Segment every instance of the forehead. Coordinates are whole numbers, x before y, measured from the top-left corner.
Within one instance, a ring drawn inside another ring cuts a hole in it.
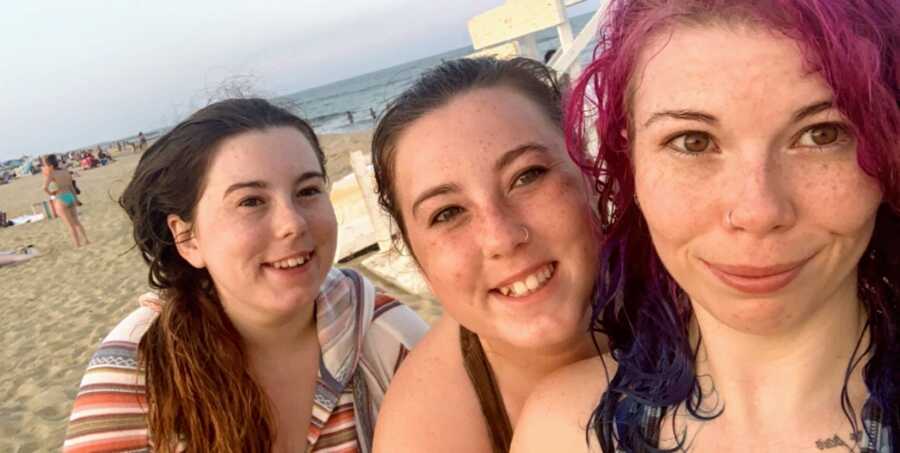
[[[818,74],[811,71],[797,43],[772,31],[747,25],[717,25],[677,26],[650,39],[639,57],[633,82],[633,114],[638,125],[655,111],[668,109],[731,110],[749,108],[756,110],[789,110],[810,102],[811,98],[827,101],[832,91]]]
[[[562,151],[562,132],[536,103],[515,89],[502,86],[476,89],[457,96],[445,105],[426,114],[406,128],[396,142],[394,166],[398,181],[403,181],[403,185],[398,185],[398,196],[424,184],[438,184],[486,166],[492,166],[498,157],[509,150],[530,142],[541,143],[548,147],[555,145]]]
[[[292,127],[275,127],[262,130],[247,131],[225,139],[218,145],[206,176],[208,185],[229,184],[239,180],[271,180],[283,176],[293,178],[302,173],[310,171],[320,171],[318,160],[310,143],[300,131]]]

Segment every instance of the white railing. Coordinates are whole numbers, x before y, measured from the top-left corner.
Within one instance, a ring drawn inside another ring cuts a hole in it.
[[[565,9],[586,0],[507,0],[504,4],[472,18],[468,24],[469,31],[476,54],[491,54],[503,57],[512,56],[524,56],[540,60],[535,39],[536,33],[555,26],[559,38],[560,46],[547,64],[559,73],[568,73],[573,79],[580,74],[581,68],[578,57],[594,38],[602,13],[603,7],[598,8],[588,23],[580,32],[577,37],[573,36],[573,32]]]

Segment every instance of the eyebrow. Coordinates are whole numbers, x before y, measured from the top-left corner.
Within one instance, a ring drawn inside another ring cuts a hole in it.
[[[718,124],[718,119],[714,116],[703,112],[688,110],[669,110],[654,113],[645,123],[644,128],[655,122],[664,118],[671,118],[704,122],[713,125]],[[828,100],[820,101],[813,103],[798,110],[792,117],[792,122],[796,123],[808,117],[829,109],[833,107],[833,100]]]
[[[548,152],[548,148],[541,144],[534,142],[529,142],[518,146],[504,153],[497,161],[494,166],[496,171],[501,170],[509,165],[522,155],[528,152],[539,152],[544,153]],[[416,212],[418,208],[422,203],[431,198],[442,195],[459,192],[461,190],[459,186],[455,184],[443,184],[432,188],[422,193],[415,201],[412,206],[413,215],[416,216]]]
[[[672,118],[684,120],[689,120],[702,122],[714,125],[718,124],[718,119],[714,116],[703,112],[688,110],[665,110],[667,111],[656,112],[644,123],[643,127],[646,128],[655,122],[667,118]]]
[[[807,117],[814,115],[818,113],[829,109],[833,107],[833,101],[829,99],[828,100],[820,101],[809,105],[800,109],[794,114],[793,118],[793,122],[798,122],[802,120]]]
[[[223,195],[223,198],[227,197],[231,192],[246,188],[255,188],[264,189],[268,187],[268,185],[265,181],[257,180],[249,181],[236,183],[229,186],[225,191]],[[315,171],[310,171],[302,174],[295,180],[294,185],[300,184],[310,179],[319,178],[325,181],[325,176],[321,172]]]
[[[458,192],[461,190],[457,184],[443,184],[427,190],[418,197],[413,204],[412,208],[413,216],[416,216],[416,211],[421,204],[431,198],[441,195]]]
[[[495,170],[501,170],[509,165],[522,155],[530,151],[536,151],[542,153],[546,153],[549,151],[547,147],[539,143],[534,142],[530,142],[518,146],[504,153],[497,161],[495,165]]]

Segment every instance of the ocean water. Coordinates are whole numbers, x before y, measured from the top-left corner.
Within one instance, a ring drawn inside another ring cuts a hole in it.
[[[374,127],[375,119],[384,109],[387,103],[412,84],[420,74],[443,61],[463,57],[473,52],[472,46],[465,47],[344,80],[279,97],[276,100],[291,107],[298,114],[309,121],[319,133],[347,132],[366,129]],[[555,28],[551,28],[538,33],[536,38],[539,54],[543,55],[547,50],[559,48],[559,42]],[[592,14],[584,14],[570,19],[573,31],[577,35],[590,19]],[[589,44],[581,54],[582,61],[589,59],[594,46]]]

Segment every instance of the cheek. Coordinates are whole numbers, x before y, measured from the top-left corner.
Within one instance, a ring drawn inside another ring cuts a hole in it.
[[[636,162],[635,183],[636,201],[651,231],[654,242],[661,246],[686,242],[702,231],[705,225],[714,220],[715,215],[711,210],[715,204],[713,199],[716,195],[716,190],[702,183],[711,179],[696,174],[692,171],[681,171],[660,165],[648,165]]]
[[[314,232],[318,241],[328,241],[332,242],[336,241],[338,225],[334,209],[330,202],[326,197],[322,200],[321,204],[307,214],[310,227]]]
[[[410,246],[414,252],[422,272],[438,298],[441,299],[442,304],[453,304],[458,298],[453,295],[472,287],[479,259],[471,236],[460,231],[443,233],[417,231],[416,227],[408,231]]]
[[[593,235],[587,233],[592,231],[591,214],[595,211],[593,205],[595,198],[591,196],[594,190],[575,167],[568,171],[562,171],[556,176],[547,181],[546,189],[539,191],[537,196],[531,198],[525,207],[526,212],[522,213],[522,219],[528,219],[530,224],[536,221],[544,223],[557,235],[571,236],[570,240],[579,241],[582,237],[592,241]]]
[[[797,181],[796,191],[801,194],[798,198],[798,208],[813,222],[821,228],[832,234],[840,236],[855,235],[870,229],[882,199],[882,195],[877,180],[868,176],[853,162],[819,164],[814,168],[806,168],[795,172],[793,180]]]
[[[248,264],[252,263],[252,259],[263,246],[260,233],[257,228],[252,227],[253,222],[241,221],[223,216],[208,222],[198,224],[197,238],[206,262],[207,267],[214,280],[220,283],[237,280],[251,273],[246,269]]]

